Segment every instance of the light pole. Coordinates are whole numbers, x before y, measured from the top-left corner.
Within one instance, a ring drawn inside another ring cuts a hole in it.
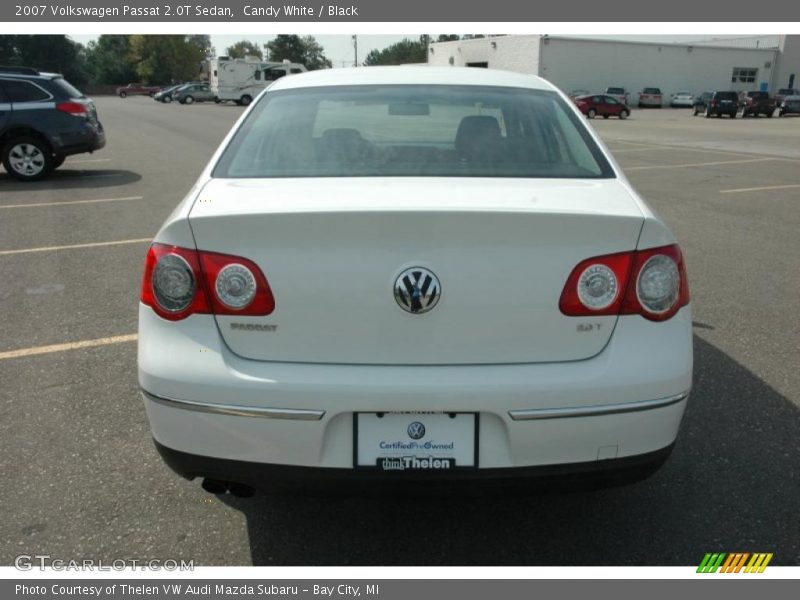
[[[357,35],[353,34],[352,37],[353,42],[354,46],[354,67],[358,67],[358,44]]]

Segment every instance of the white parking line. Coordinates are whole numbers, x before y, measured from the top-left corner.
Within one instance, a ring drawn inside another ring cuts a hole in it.
[[[608,143],[622,143],[637,146],[637,148],[624,149],[616,151],[612,150],[612,153],[621,151],[625,152],[642,151],[659,148],[698,153],[717,154],[748,157],[764,157],[764,154],[760,154],[749,152],[704,148],[700,148],[692,146],[683,146],[671,144],[661,144],[655,145],[621,139],[616,139],[610,138],[605,141]],[[772,159],[790,162],[800,162],[798,159],[775,156],[771,156]]]
[[[40,252],[64,250],[118,245],[150,242],[153,238],[140,238],[136,239],[122,240],[117,241],[90,243],[58,246],[31,248],[12,250],[4,250],[0,251],[0,256],[9,255]]]
[[[645,146],[641,147],[632,148],[616,149],[609,149],[614,154],[636,152],[665,151],[676,151],[693,150],[691,149],[681,148],[662,146]]]
[[[723,165],[751,163],[759,162],[776,161],[783,160],[778,158],[759,158],[755,159],[748,159],[728,161],[719,161],[700,163],[691,163],[672,165],[653,165],[641,166],[623,167],[623,171],[658,170],[685,168],[700,167]]]
[[[26,204],[4,205],[0,205],[0,209],[21,208],[44,207],[53,206],[100,203],[126,201],[137,200],[141,200],[143,196],[134,196],[130,197],[110,198],[102,199],[80,200],[73,201],[55,202]]]
[[[104,162],[108,162],[112,159],[106,158],[101,158],[97,159],[86,159],[68,160],[64,163],[67,165],[78,163],[87,163]]]
[[[43,354],[61,352],[78,349],[136,341],[138,338],[137,334],[128,334],[116,336],[51,345],[25,348],[10,351],[0,352],[0,360],[31,356]]]
[[[720,193],[739,193],[761,191],[787,189],[800,188],[800,184],[789,184],[785,185],[766,186],[760,187],[742,188],[734,189],[720,190]]]

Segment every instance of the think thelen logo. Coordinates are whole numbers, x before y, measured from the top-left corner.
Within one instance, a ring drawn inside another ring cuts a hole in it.
[[[706,553],[697,570],[698,573],[715,573],[719,571],[721,573],[763,573],[773,556],[773,553]]]

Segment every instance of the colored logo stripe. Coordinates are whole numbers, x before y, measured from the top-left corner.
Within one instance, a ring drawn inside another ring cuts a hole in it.
[[[773,556],[773,553],[732,553],[706,553],[697,570],[698,573],[716,573],[718,569],[720,573],[763,573]]]

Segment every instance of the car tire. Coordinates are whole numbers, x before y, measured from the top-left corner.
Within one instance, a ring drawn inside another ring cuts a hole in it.
[[[609,115],[603,115],[604,120],[605,119],[608,119],[609,117]]]
[[[35,181],[41,179],[52,171],[54,162],[49,144],[40,138],[29,136],[22,136],[8,141],[2,149],[2,162],[8,174],[21,181]]]
[[[696,116],[699,114],[699,110],[697,107],[693,107],[692,112],[692,116]]]
[[[711,116],[711,111],[708,109],[706,109],[705,114],[705,118],[710,118]]]
[[[737,115],[737,113],[735,112],[732,112],[728,114],[731,119],[735,119]]]
[[[122,91],[118,93],[119,98],[123,99],[127,97],[127,93],[123,91]]]
[[[629,115],[629,111],[625,109],[624,109],[620,111],[619,115],[619,119],[623,120],[627,118]]]
[[[182,103],[185,104],[192,104],[194,103],[194,99],[193,96],[189,95],[188,95],[183,99]]]
[[[244,94],[240,99],[240,105],[244,106],[248,106],[252,101],[252,97],[250,95]]]
[[[597,114],[595,109],[589,109],[587,112],[587,118],[592,119],[594,119],[596,115]]]
[[[170,96],[165,96],[162,101],[164,102],[162,103],[171,103],[172,101],[172,97]]]
[[[774,111],[771,111],[766,113],[767,118],[772,118],[774,115]]]

